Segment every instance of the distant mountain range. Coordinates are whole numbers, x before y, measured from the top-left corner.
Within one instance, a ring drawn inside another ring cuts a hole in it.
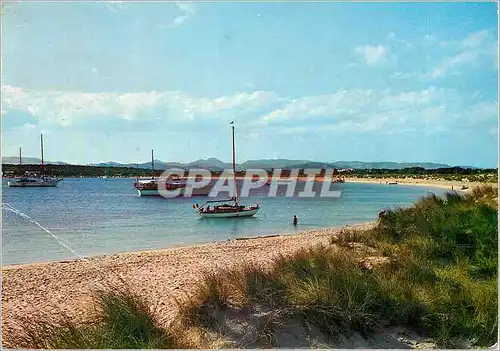
[[[346,168],[363,169],[400,169],[412,167],[421,167],[427,169],[448,168],[452,166],[445,164],[418,162],[414,163],[380,162],[341,161],[331,162],[322,162],[306,160],[278,159],[260,159],[258,160],[251,160],[236,165],[236,169],[263,169],[280,168],[284,169],[301,168],[331,168],[342,169]],[[232,164],[221,161],[216,158],[210,158],[208,159],[200,159],[189,163],[169,162],[164,162],[159,160],[155,160],[155,169],[177,168],[188,169],[200,168],[212,170],[221,170],[231,168]],[[147,169],[151,169],[151,162],[147,162],[138,164],[120,164],[113,162],[105,162],[103,163],[91,164],[92,166],[111,167],[137,167]],[[476,167],[467,167],[471,169]]]
[[[40,158],[32,157],[24,157],[23,155],[22,159],[22,163],[25,164],[38,164],[42,163]],[[2,163],[5,164],[19,164],[19,157],[2,157]],[[68,163],[57,161],[48,161],[44,160],[44,164],[63,165],[69,164]]]
[[[427,169],[450,168],[450,165],[445,164],[422,162],[405,163],[389,162],[372,162],[350,161],[321,162],[306,160],[278,159],[260,159],[258,160],[250,160],[237,165],[237,169],[259,169],[282,168],[330,168],[343,169],[347,168],[362,169],[400,169],[414,167],[421,167]],[[215,158],[210,158],[206,159],[200,159],[189,163],[171,162],[164,162],[160,160],[155,160],[155,169],[160,170],[171,168],[176,168],[189,169],[200,168],[212,170],[220,170],[227,169],[232,167],[231,163],[227,163]],[[119,163],[112,161],[107,162],[87,164],[88,166],[111,167],[136,167],[144,169],[151,169],[151,161],[137,164],[135,163]],[[2,157],[2,163],[7,164],[19,164],[19,157]],[[41,159],[30,157],[23,157],[23,164],[39,164]],[[69,164],[61,161],[45,161],[45,164],[62,165]],[[466,166],[459,167],[473,169],[478,167]]]

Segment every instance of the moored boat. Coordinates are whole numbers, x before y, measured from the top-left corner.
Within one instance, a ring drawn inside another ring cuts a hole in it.
[[[58,182],[62,180],[62,179],[49,176],[44,173],[44,165],[43,142],[43,133],[41,136],[41,156],[40,173],[27,171],[24,176],[16,177],[12,180],[7,183],[8,187],[53,187],[57,186]],[[22,166],[22,155],[20,147],[19,160],[19,165]]]
[[[235,196],[228,199],[220,200],[211,200],[207,201],[201,205],[194,204],[193,207],[198,215],[202,218],[227,218],[250,217],[258,213],[259,207],[258,203],[252,206],[245,206],[238,203],[238,192],[235,175],[236,175],[235,158],[235,141],[234,122],[231,122],[232,136],[232,155],[233,179]],[[221,205],[214,206],[214,208],[210,208],[210,203],[221,203]]]
[[[163,184],[160,185],[160,179],[154,177],[154,152],[152,149],[152,162],[151,162],[153,174],[152,178],[144,179],[139,179],[134,183],[134,187],[138,192],[139,196],[161,196],[161,192],[158,186],[163,186]],[[165,190],[174,191],[179,189],[179,193],[175,197],[184,196],[187,189],[189,185],[186,180],[182,179],[178,177],[171,177],[165,181]],[[209,194],[211,190],[211,186],[208,185],[200,188],[193,187],[192,191],[191,196],[205,196]]]
[[[250,217],[256,214],[259,209],[259,205],[257,204],[250,206],[244,206],[238,204],[236,198],[229,198],[231,199],[215,200],[211,200],[207,201],[201,205],[195,204],[193,206],[199,215],[203,218],[217,218],[240,217]],[[215,205],[214,207],[210,207],[210,203],[222,203],[219,205]]]
[[[159,180],[154,178],[150,179],[141,179],[137,181],[134,185],[140,196],[161,196],[159,188]],[[173,191],[180,189],[180,190],[177,196],[184,196],[185,192],[188,187],[187,180],[174,179],[165,182],[165,186],[166,190]],[[205,186],[201,188],[193,188],[191,196],[205,196],[209,194],[211,190],[211,186]]]
[[[12,181],[8,181],[8,186],[11,187],[55,187],[61,179],[45,176],[40,176],[37,174],[27,172],[26,176],[16,178]]]

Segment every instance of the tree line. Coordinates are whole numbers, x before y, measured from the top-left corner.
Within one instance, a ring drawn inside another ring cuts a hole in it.
[[[397,178],[412,177],[423,178],[427,177],[440,178],[447,180],[460,180],[465,177],[470,181],[480,181],[497,182],[498,169],[473,169],[457,167],[432,169],[427,169],[419,167],[412,167],[401,169],[367,169],[333,170],[333,175],[340,177],[349,177],[354,176],[358,177],[375,178],[393,177]],[[131,167],[108,167],[77,165],[44,165],[44,173],[57,177],[67,178],[76,177],[100,177],[104,176],[113,177],[139,177],[160,176],[164,170],[157,170],[153,172],[151,169],[147,169]],[[2,164],[3,176],[17,176],[24,175],[27,171],[40,172],[40,165],[32,165],[26,164],[22,165]],[[283,169],[281,174],[284,178],[290,176],[292,170],[288,169]],[[219,176],[223,171],[211,171],[212,176]],[[300,169],[298,174],[301,176],[306,176],[306,170]],[[236,176],[245,176],[245,171],[237,171]],[[274,169],[267,169],[268,174],[272,176]],[[321,176],[325,174],[326,170],[322,169],[319,175]]]

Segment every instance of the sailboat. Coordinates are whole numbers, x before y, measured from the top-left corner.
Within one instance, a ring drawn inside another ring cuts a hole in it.
[[[149,179],[137,179],[135,183],[134,182],[134,187],[138,192],[140,196],[159,196],[158,186],[158,182],[154,176],[155,172],[154,165],[154,150],[151,150],[151,161],[152,177]]]
[[[40,173],[27,171],[24,176],[15,178],[13,181],[9,181],[8,184],[9,187],[55,187],[59,181],[63,179],[54,178],[44,174],[44,168],[43,145],[43,134],[41,134],[41,156]],[[21,147],[20,150],[20,159],[19,163],[22,164]]]
[[[151,153],[152,161],[151,159],[152,177],[149,179],[137,179],[134,184],[134,188],[138,191],[139,196],[161,196],[161,192],[158,188],[159,179],[154,177],[155,170],[154,167],[154,152],[152,149]],[[180,189],[179,196],[183,196],[186,190],[187,186],[187,182],[184,180],[182,180],[178,177],[171,177],[168,181],[167,179],[165,186],[166,190],[175,190]],[[193,188],[191,196],[204,196],[208,195],[212,187],[208,185],[201,188]]]
[[[250,217],[256,214],[259,209],[259,205],[257,204],[250,206],[245,206],[238,203],[238,194],[235,177],[236,173],[235,162],[235,135],[234,122],[231,122],[232,136],[232,152],[233,180],[235,187],[235,196],[228,199],[216,200],[210,200],[205,202],[201,205],[195,204],[193,206],[197,213],[202,218],[222,218],[245,217]],[[214,208],[210,208],[210,204],[214,204]]]

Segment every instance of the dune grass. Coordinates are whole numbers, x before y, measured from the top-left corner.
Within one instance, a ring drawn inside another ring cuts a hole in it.
[[[332,246],[299,251],[295,255],[280,258],[270,267],[265,268],[246,265],[240,269],[208,275],[198,293],[183,307],[182,314],[191,316],[191,323],[205,321],[208,315],[215,316],[217,312],[229,308],[274,308],[288,311],[287,317],[299,318],[306,324],[315,326],[333,339],[356,331],[366,335],[378,325],[404,325],[433,338],[439,347],[455,347],[462,341],[478,346],[491,346],[497,339],[497,258],[498,254],[497,223],[497,189],[485,186],[466,194],[448,193],[442,198],[432,195],[423,198],[410,208],[390,210],[373,229],[364,232],[352,230],[332,239]],[[371,256],[387,257],[384,263],[368,269],[364,264],[367,250],[352,250],[353,243],[358,243],[371,250]],[[216,317],[206,326],[216,327]]]
[[[462,338],[478,346],[490,346],[496,341],[498,324],[497,311],[498,224],[497,189],[485,185],[466,194],[448,193],[443,199],[432,194],[420,200],[412,208],[389,211],[374,229],[361,233],[350,233],[337,239],[336,243],[345,245],[352,240],[372,246],[391,258],[391,264],[381,267],[374,272],[379,290],[388,310],[386,314],[395,323],[404,323],[435,337],[440,346],[452,347],[454,338]]]
[[[126,286],[111,286],[95,293],[95,312],[85,321],[78,322],[68,317],[62,317],[61,320],[55,321],[49,319],[45,320],[28,321],[22,325],[21,331],[17,336],[15,342],[17,348],[54,349],[141,349],[150,348],[155,349],[182,348],[189,347],[183,342],[180,330],[172,330],[161,327],[157,315],[141,297],[131,292]]]
[[[497,207],[498,191],[491,187],[480,187],[466,194],[447,193],[443,198],[432,195],[422,198],[413,207],[388,211],[374,228],[366,231],[350,230],[332,238],[330,245],[301,250],[290,256],[282,256],[267,266],[245,263],[235,269],[206,273],[194,294],[184,301],[180,301],[178,319],[167,329],[161,327],[157,316],[142,299],[126,289],[117,288],[100,291],[96,295],[96,315],[91,323],[76,323],[66,318],[58,322],[44,321],[25,328],[18,338],[18,346],[29,348],[154,348],[215,347],[214,340],[219,340],[219,347],[244,346],[244,343],[225,343],[229,338],[225,320],[229,312],[245,316],[266,315],[256,322],[261,345],[268,347],[279,346],[273,338],[273,332],[288,320],[300,321],[304,326],[316,328],[333,341],[355,332],[368,336],[376,328],[386,326],[405,326],[432,338],[439,347],[455,348],[462,341],[475,346],[491,346],[497,339],[497,268],[498,264]],[[185,332],[190,329],[196,329],[209,338],[200,338],[196,345],[186,343]]]

